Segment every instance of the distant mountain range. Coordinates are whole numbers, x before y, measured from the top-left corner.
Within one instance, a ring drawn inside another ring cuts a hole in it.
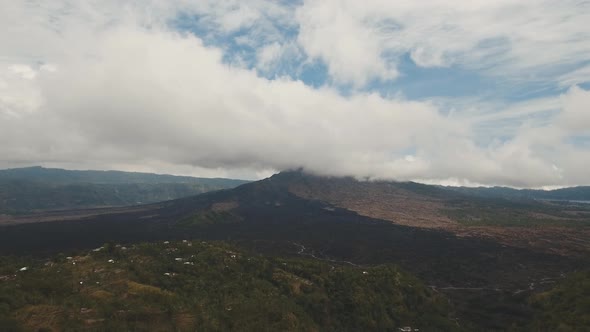
[[[590,186],[578,186],[552,190],[515,189],[506,187],[478,187],[474,188],[468,187],[443,187],[443,188],[469,195],[481,197],[488,197],[512,199],[524,199],[547,200],[580,201],[586,201],[590,202]]]
[[[38,211],[123,206],[151,203],[180,198],[216,190],[233,188],[249,181],[219,178],[202,178],[144,173],[113,171],[82,171],[37,167],[21,168],[0,170],[0,214],[24,214]]]

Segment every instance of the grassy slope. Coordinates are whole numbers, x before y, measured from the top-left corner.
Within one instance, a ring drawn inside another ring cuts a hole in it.
[[[46,262],[4,257],[0,269],[0,330],[14,329],[33,330],[106,330],[113,331],[136,330],[226,330],[263,331],[392,330],[408,325],[430,331],[448,331],[456,328],[449,318],[449,310],[445,299],[424,286],[418,280],[390,265],[365,268],[341,266],[313,260],[289,258],[269,258],[245,253],[221,243],[175,242],[137,245],[126,249],[109,246],[99,252],[82,253],[69,260],[62,255]],[[16,272],[23,266],[29,267],[28,271]]]

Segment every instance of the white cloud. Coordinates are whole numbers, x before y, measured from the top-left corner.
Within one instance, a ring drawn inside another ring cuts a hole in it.
[[[262,76],[274,78],[275,77],[287,76],[296,77],[302,67],[300,63],[303,57],[300,48],[293,42],[280,43],[276,42],[258,48],[256,55],[256,69]]]
[[[334,80],[362,85],[372,78],[390,79],[396,76],[396,66],[403,55],[407,53],[418,66],[429,67],[458,65],[476,70],[483,70],[489,75],[509,76],[514,79],[529,80],[555,79],[555,69],[567,65],[575,65],[588,60],[590,52],[590,30],[585,28],[590,18],[590,3],[573,0],[556,2],[539,0],[513,1],[458,0],[450,1],[397,1],[375,0],[360,1],[350,0],[307,0],[296,12],[301,31],[298,40],[309,56],[320,58],[326,62]]]
[[[296,16],[300,27],[298,41],[309,56],[321,59],[327,63],[331,77],[339,83],[351,83],[356,86],[363,86],[372,78],[394,79],[397,75],[397,71],[386,63],[382,57],[383,48],[379,36],[375,34],[374,30],[363,24],[362,17],[355,17],[353,11],[357,9],[355,5],[349,6],[340,2],[328,1],[307,1],[303,7],[298,8]]]
[[[16,64],[17,65],[12,65],[8,67],[8,70],[15,74],[16,74],[22,77],[22,78],[30,80],[30,79],[34,79],[36,76],[36,72],[29,66],[28,65]]]
[[[558,78],[559,85],[563,87],[567,87],[578,84],[583,83],[590,82],[590,65],[586,65],[588,66],[581,67],[563,75]]]
[[[227,21],[234,11],[267,23],[258,12],[283,15],[282,7],[266,2],[252,2],[247,10],[236,3],[228,8],[208,2],[170,4],[166,1],[152,1],[138,7],[132,2],[65,3],[53,1],[36,8],[35,3],[14,3],[7,7],[8,14],[0,14],[0,44],[9,45],[0,63],[0,166],[35,164],[89,168],[120,168],[203,175],[256,176],[274,170],[303,167],[316,173],[394,179],[420,179],[424,181],[532,186],[590,184],[590,175],[584,167],[590,163],[590,151],[572,141],[572,136],[588,136],[590,91],[574,87],[561,97],[527,101],[517,105],[503,105],[507,110],[491,116],[460,108],[446,116],[436,104],[355,91],[346,97],[328,86],[316,89],[292,78],[265,79],[258,72],[227,64],[223,47],[206,46],[197,36],[175,32],[167,24],[182,9],[202,13],[223,30],[232,31],[251,25],[248,20]],[[445,14],[454,23],[445,28],[435,14],[444,12],[446,1],[427,8],[413,2],[399,2],[399,9],[388,2],[326,2],[304,5],[295,16],[304,24],[297,40],[309,55],[325,59],[335,80],[359,86],[375,78],[392,78],[397,74],[388,57],[387,51],[425,49],[412,55],[423,65],[445,65],[459,61],[471,66],[476,60],[487,61],[488,52],[473,46],[481,42],[480,35],[503,36],[507,30],[496,25],[479,27],[474,22],[490,22],[506,3],[465,5],[461,11]],[[288,40],[264,39],[258,60],[261,68],[283,63]],[[519,121],[507,138],[482,143],[478,125],[518,117]],[[559,54],[567,60],[585,48],[572,41],[570,52],[551,48],[535,66]],[[500,55],[504,67],[524,68],[516,48]],[[516,31],[527,47],[539,47],[525,31]],[[531,117],[548,109],[555,110],[540,124]],[[432,9],[432,25],[416,14]],[[508,11],[507,22],[524,22]],[[568,11],[561,9],[546,23]],[[463,34],[454,30],[464,31],[466,40],[454,40]],[[469,56],[473,50],[484,53]],[[322,43],[331,38],[328,48]]]
[[[565,134],[572,135],[586,135],[590,136],[590,92],[577,87],[572,87],[566,95],[562,96],[563,110],[556,123],[565,131]]]
[[[272,66],[278,62],[283,52],[281,44],[277,43],[273,43],[265,46],[258,51],[258,63],[257,67],[263,70],[267,71]]]
[[[294,4],[269,0],[254,0],[246,1],[232,0],[226,1],[204,0],[202,1],[184,1],[179,4],[167,4],[178,12],[186,13],[197,16],[199,22],[184,22],[195,26],[214,36],[231,36],[241,42],[247,41],[252,46],[258,46],[281,41],[284,37],[280,29],[291,27],[295,24],[292,13]],[[240,32],[237,37],[231,34]]]

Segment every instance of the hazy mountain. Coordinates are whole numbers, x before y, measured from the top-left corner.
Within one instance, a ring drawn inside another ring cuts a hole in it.
[[[481,197],[490,197],[512,199],[554,200],[571,201],[586,201],[590,202],[590,186],[579,186],[552,190],[515,189],[506,187],[478,187],[474,188],[466,187],[445,187],[443,188],[465,194]]]
[[[150,203],[179,198],[215,190],[233,188],[248,181],[218,178],[197,178],[180,176],[114,171],[79,171],[38,167],[29,167],[13,169],[0,170],[0,213],[17,214],[28,213],[41,210],[58,210],[113,206],[123,206]]]

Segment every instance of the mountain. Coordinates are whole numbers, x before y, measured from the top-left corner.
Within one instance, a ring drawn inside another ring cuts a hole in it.
[[[157,202],[195,195],[209,191],[232,188],[248,182],[247,181],[217,178],[213,179],[143,173],[136,173],[116,171],[79,171],[38,167],[23,168],[0,170],[0,214],[23,214],[45,210],[59,210],[133,205]]]
[[[503,244],[550,252],[585,255],[590,249],[590,208],[589,204],[573,202],[568,203],[525,199],[518,200],[496,197],[482,197],[441,187],[409,182],[375,181],[361,181],[351,178],[321,177],[298,172],[285,172],[269,178],[268,182],[280,184],[282,190],[302,199],[320,202],[368,217],[388,221],[395,224],[426,229],[444,230],[459,236],[491,238]]]
[[[504,187],[479,187],[475,188],[465,187],[443,187],[446,189],[469,195],[481,197],[494,198],[516,199],[523,200],[544,200],[567,201],[576,201],[580,202],[585,201],[590,203],[590,186],[578,186],[576,187],[564,188],[560,189],[550,190],[516,189]]]
[[[461,326],[472,326],[471,330],[525,330],[535,317],[535,309],[531,304],[531,297],[549,290],[565,276],[578,270],[590,268],[588,210],[584,210],[586,205],[565,205],[533,201],[517,202],[506,199],[475,197],[438,187],[412,183],[359,181],[351,178],[320,177],[298,172],[284,172],[266,179],[242,185],[233,189],[210,192],[199,195],[155,204],[108,210],[45,214],[13,218],[0,224],[0,253],[48,255],[98,247],[108,242],[126,245],[142,242],[184,240],[223,241],[248,251],[273,257],[299,257],[341,266],[363,267],[396,264],[421,280],[432,289],[448,298]]]
[[[284,183],[288,191],[302,198],[322,201],[371,217],[416,227],[437,228],[447,228],[454,223],[474,225],[496,225],[511,226],[553,223],[563,225],[566,220],[573,225],[586,222],[590,216],[590,206],[576,201],[583,201],[585,191],[583,187],[563,189],[556,191],[529,191],[533,192],[546,193],[548,197],[568,196],[578,198],[569,205],[558,202],[538,201],[534,198],[523,195],[516,201],[515,196],[495,194],[485,188],[441,187],[409,182],[375,181],[361,181],[351,178],[320,177],[297,172],[277,174],[276,179]],[[514,189],[503,188],[510,192],[522,192]],[[491,215],[486,215],[489,209]]]

